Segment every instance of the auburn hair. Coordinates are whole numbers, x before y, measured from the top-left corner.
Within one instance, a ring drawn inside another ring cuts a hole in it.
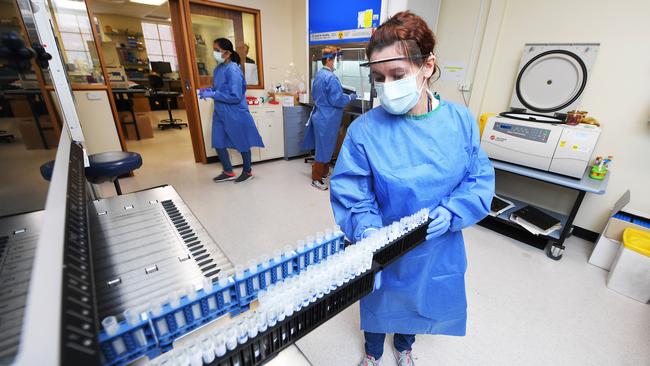
[[[402,50],[407,55],[419,55],[423,56],[422,58],[416,57],[411,60],[419,66],[423,65],[425,58],[433,53],[436,43],[436,39],[434,34],[423,19],[417,15],[409,11],[398,12],[378,27],[373,34],[366,48],[366,55],[369,61],[373,53],[400,41],[407,49]]]

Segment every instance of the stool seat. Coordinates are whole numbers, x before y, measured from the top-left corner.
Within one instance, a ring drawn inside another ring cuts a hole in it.
[[[40,166],[40,172],[42,176],[45,180],[50,181],[52,176],[54,165],[54,160],[52,160]]]
[[[142,165],[142,159],[139,153],[131,152],[115,151],[113,152],[106,152],[94,154],[89,156],[90,166],[85,169],[87,179],[92,183],[96,184],[108,181],[115,181],[116,178],[129,173],[134,170],[139,169]]]

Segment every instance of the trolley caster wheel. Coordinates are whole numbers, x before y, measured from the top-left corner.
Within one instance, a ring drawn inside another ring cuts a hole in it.
[[[553,242],[549,241],[545,248],[545,252],[547,256],[548,257],[553,260],[558,261],[562,258],[564,250],[564,246],[558,246]]]

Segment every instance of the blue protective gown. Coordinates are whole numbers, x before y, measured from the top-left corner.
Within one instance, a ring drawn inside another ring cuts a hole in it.
[[[391,115],[380,107],[367,112],[352,123],[338,157],[331,181],[331,201],[336,221],[351,241],[358,241],[365,229],[387,225],[424,207],[432,209],[440,205],[448,209],[452,215],[450,231],[439,237],[423,243],[383,270],[381,280],[381,287],[361,300],[361,329],[376,333],[428,334],[464,335],[466,328],[466,301],[464,277],[467,265],[463,237],[460,230],[479,221],[488,214],[494,191],[494,171],[491,163],[480,147],[479,127],[466,107],[442,101],[435,110],[425,115],[416,117]]]
[[[351,101],[349,96],[344,93],[340,82],[334,73],[327,68],[324,67],[316,73],[312,87],[312,93],[315,105],[314,109],[311,115],[309,124],[305,133],[305,137],[302,146],[304,150],[316,149],[315,161],[325,163],[329,163],[332,158],[340,128],[343,112],[343,108]]]
[[[245,80],[242,72],[238,65],[233,62],[219,64],[215,69],[213,74],[214,106],[212,132],[212,147],[216,149],[229,148],[235,149],[240,152],[250,151],[252,146],[264,147],[262,139],[257,129],[252,116],[249,111],[245,96],[246,90]]]

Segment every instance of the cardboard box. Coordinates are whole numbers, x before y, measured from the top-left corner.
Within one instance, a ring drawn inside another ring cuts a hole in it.
[[[589,259],[589,263],[609,271],[617,255],[622,242],[622,238],[623,232],[626,228],[631,227],[640,230],[650,232],[650,228],[615,217],[616,214],[621,214],[645,220],[650,221],[650,215],[625,211],[622,209],[630,202],[631,196],[628,189],[615,204],[611,211],[610,217],[605,227],[597,240],[596,245]]]
[[[283,106],[295,106],[299,104],[298,94],[296,93],[270,93],[273,98],[277,101]]]
[[[133,107],[135,112],[147,112],[151,111],[149,100],[147,96],[143,94],[137,94],[132,97],[133,103]]]
[[[19,129],[23,142],[28,150],[39,149],[44,149],[42,140],[35,122],[33,118],[23,118],[18,121]],[[49,149],[56,148],[58,145],[58,139],[57,135],[53,129],[44,129],[43,133]],[[45,116],[41,118],[40,123],[42,128],[49,128],[52,126],[49,117]]]
[[[140,139],[144,139],[153,138],[153,133],[152,122],[150,117],[148,113],[136,113],[136,122],[138,129]],[[123,125],[126,140],[136,140],[137,138],[135,129],[135,125],[131,124]],[[129,113],[129,122],[132,118]]]
[[[33,118],[33,114],[30,107],[26,97],[22,96],[11,96],[6,98],[8,99],[13,116],[19,118],[24,117],[28,117]]]

